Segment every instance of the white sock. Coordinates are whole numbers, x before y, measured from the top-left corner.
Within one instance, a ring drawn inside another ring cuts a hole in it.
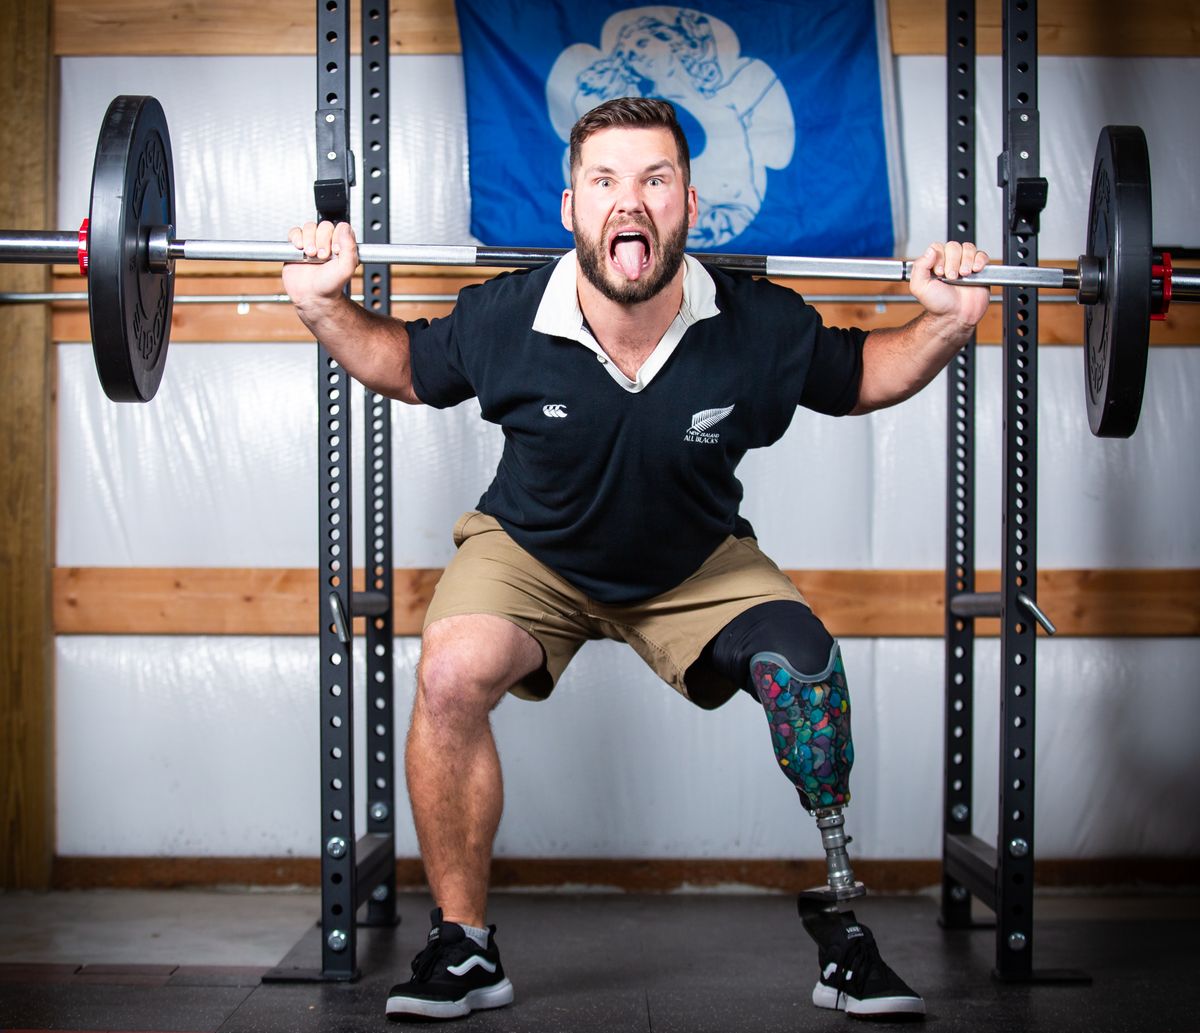
[[[473,927],[463,924],[460,926],[466,935],[470,938],[482,949],[486,949],[488,944],[489,930],[485,928]]]

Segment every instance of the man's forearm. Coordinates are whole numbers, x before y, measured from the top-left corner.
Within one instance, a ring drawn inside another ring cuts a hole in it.
[[[296,311],[302,322],[326,348],[337,362],[357,380],[374,392],[412,404],[421,402],[412,389],[409,340],[405,325],[398,320],[379,316],[343,296],[332,299],[316,299],[309,304],[297,304]]]
[[[862,380],[858,403],[852,413],[857,415],[894,405],[914,395],[929,383],[966,343],[974,329],[952,316],[940,316],[925,312],[902,327],[878,329],[869,333],[864,344]]]

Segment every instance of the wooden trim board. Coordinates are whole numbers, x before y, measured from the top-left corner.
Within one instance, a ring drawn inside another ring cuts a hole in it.
[[[166,9],[159,0],[54,0],[54,52],[59,56],[144,55],[313,54],[316,20],[313,5],[302,0],[264,0],[248,5],[235,0],[176,0]],[[1187,56],[1200,54],[1200,4],[1195,0],[1150,5],[1120,0],[1039,0],[1039,52],[1043,55]],[[462,52],[453,0],[390,0],[391,54],[449,54]],[[920,0],[890,0],[888,21],[893,54],[944,54],[946,36],[944,6]],[[976,24],[977,52],[996,55],[1001,49],[1001,0],[982,0],[977,5]],[[358,17],[352,17],[352,49],[360,51]]]
[[[317,575],[314,569],[153,568],[95,568],[67,567],[54,570],[54,626],[57,634],[143,635],[314,635],[317,629]],[[1066,637],[1151,637],[1200,635],[1200,569],[1096,570],[1042,570],[1039,574],[1037,601]],[[848,637],[941,637],[944,629],[943,600],[944,573],[939,570],[795,570],[787,571],[835,636]],[[423,616],[441,571],[427,567],[395,570],[395,631],[401,635],[419,635]],[[979,571],[976,578],[979,592],[998,589],[998,571]],[[977,634],[998,635],[998,620],[978,620]]]
[[[174,305],[170,342],[312,342],[289,303],[248,302],[243,311],[233,303],[178,304]],[[828,302],[817,300],[813,304],[828,325],[861,327],[868,330],[899,325],[914,317],[919,309],[912,301],[876,302],[877,297],[907,298],[907,283],[787,278],[776,281],[807,297],[864,295],[873,300]],[[231,263],[217,275],[176,275],[176,295],[284,294],[282,280],[274,269],[266,276],[262,264]],[[396,266],[391,289],[395,294],[452,295],[468,284],[483,282],[497,270],[459,269],[444,271]],[[1043,291],[1038,308],[1040,346],[1081,345],[1083,338],[1083,308],[1073,302],[1049,301],[1048,297],[1068,297],[1063,291]],[[1150,346],[1200,346],[1200,306],[1179,304],[1171,307],[1165,320],[1150,322]],[[52,338],[59,342],[85,342],[91,340],[86,302],[79,301],[52,302]],[[432,318],[450,313],[453,302],[397,302],[391,312],[398,319]],[[978,329],[977,342],[982,345],[1000,345],[1004,318],[998,293]],[[78,274],[57,266],[52,289],[61,292],[81,292],[86,286]],[[351,286],[352,293],[362,294],[360,277]],[[190,263],[179,267],[192,271],[200,263]],[[1066,261],[1041,264],[1070,266]]]
[[[817,859],[722,859],[510,858],[492,860],[491,889],[559,889],[584,886],[621,892],[662,892],[742,888],[791,893],[825,882],[825,863]],[[315,857],[103,857],[69,856],[54,858],[54,889],[169,889],[220,886],[320,886],[320,861]],[[1104,887],[1191,886],[1195,884],[1195,858],[1120,858],[1040,859],[1035,862],[1035,881],[1039,887]],[[942,863],[935,859],[855,859],[855,874],[876,894],[916,892],[941,885]],[[426,886],[421,859],[405,857],[396,861],[397,884],[400,889],[420,889]]]

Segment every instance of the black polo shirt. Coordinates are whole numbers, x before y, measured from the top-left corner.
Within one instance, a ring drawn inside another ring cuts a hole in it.
[[[688,257],[684,310],[658,348],[674,344],[665,363],[647,360],[654,373],[645,384],[626,381],[592,342],[574,300],[574,254],[561,259],[556,290],[546,291],[559,264],[507,274],[461,291],[454,311],[446,318],[409,322],[414,390],[422,402],[442,409],[477,395],[484,419],[502,426],[505,442],[497,472],[477,508],[493,516],[522,547],[592,598],[610,604],[649,598],[681,583],[730,535],[752,536],[752,528],[737,512],[744,492],[734,470],[747,450],[776,442],[788,428],[797,404],[834,416],[849,413],[859,398],[864,330],[827,328],[795,291],[746,275],[706,269]],[[532,330],[544,297],[558,296],[558,326],[580,327],[574,338]],[[688,287],[708,289],[712,303],[688,319]],[[562,311],[567,273],[576,321]]]

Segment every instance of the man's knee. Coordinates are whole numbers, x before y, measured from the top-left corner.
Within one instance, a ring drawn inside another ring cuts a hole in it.
[[[802,802],[811,809],[844,805],[849,799],[848,780],[853,761],[848,689],[837,643],[807,606],[797,601],[772,601],[755,606],[737,617],[709,644],[705,654],[708,662],[761,703],[767,715],[772,744],[781,769],[799,790]]]
[[[515,683],[542,663],[542,649],[533,637],[506,619],[491,615],[466,615],[443,618],[425,629],[418,672],[418,702],[434,717],[450,721],[475,720],[486,715]]]
[[[705,650],[704,659],[726,678],[757,698],[756,692],[747,675],[751,659],[761,652],[772,652],[786,657],[793,669],[805,675],[818,676],[826,670],[832,659],[835,641],[821,622],[804,603],[798,601],[776,600],[757,605],[739,615],[716,636]]]

